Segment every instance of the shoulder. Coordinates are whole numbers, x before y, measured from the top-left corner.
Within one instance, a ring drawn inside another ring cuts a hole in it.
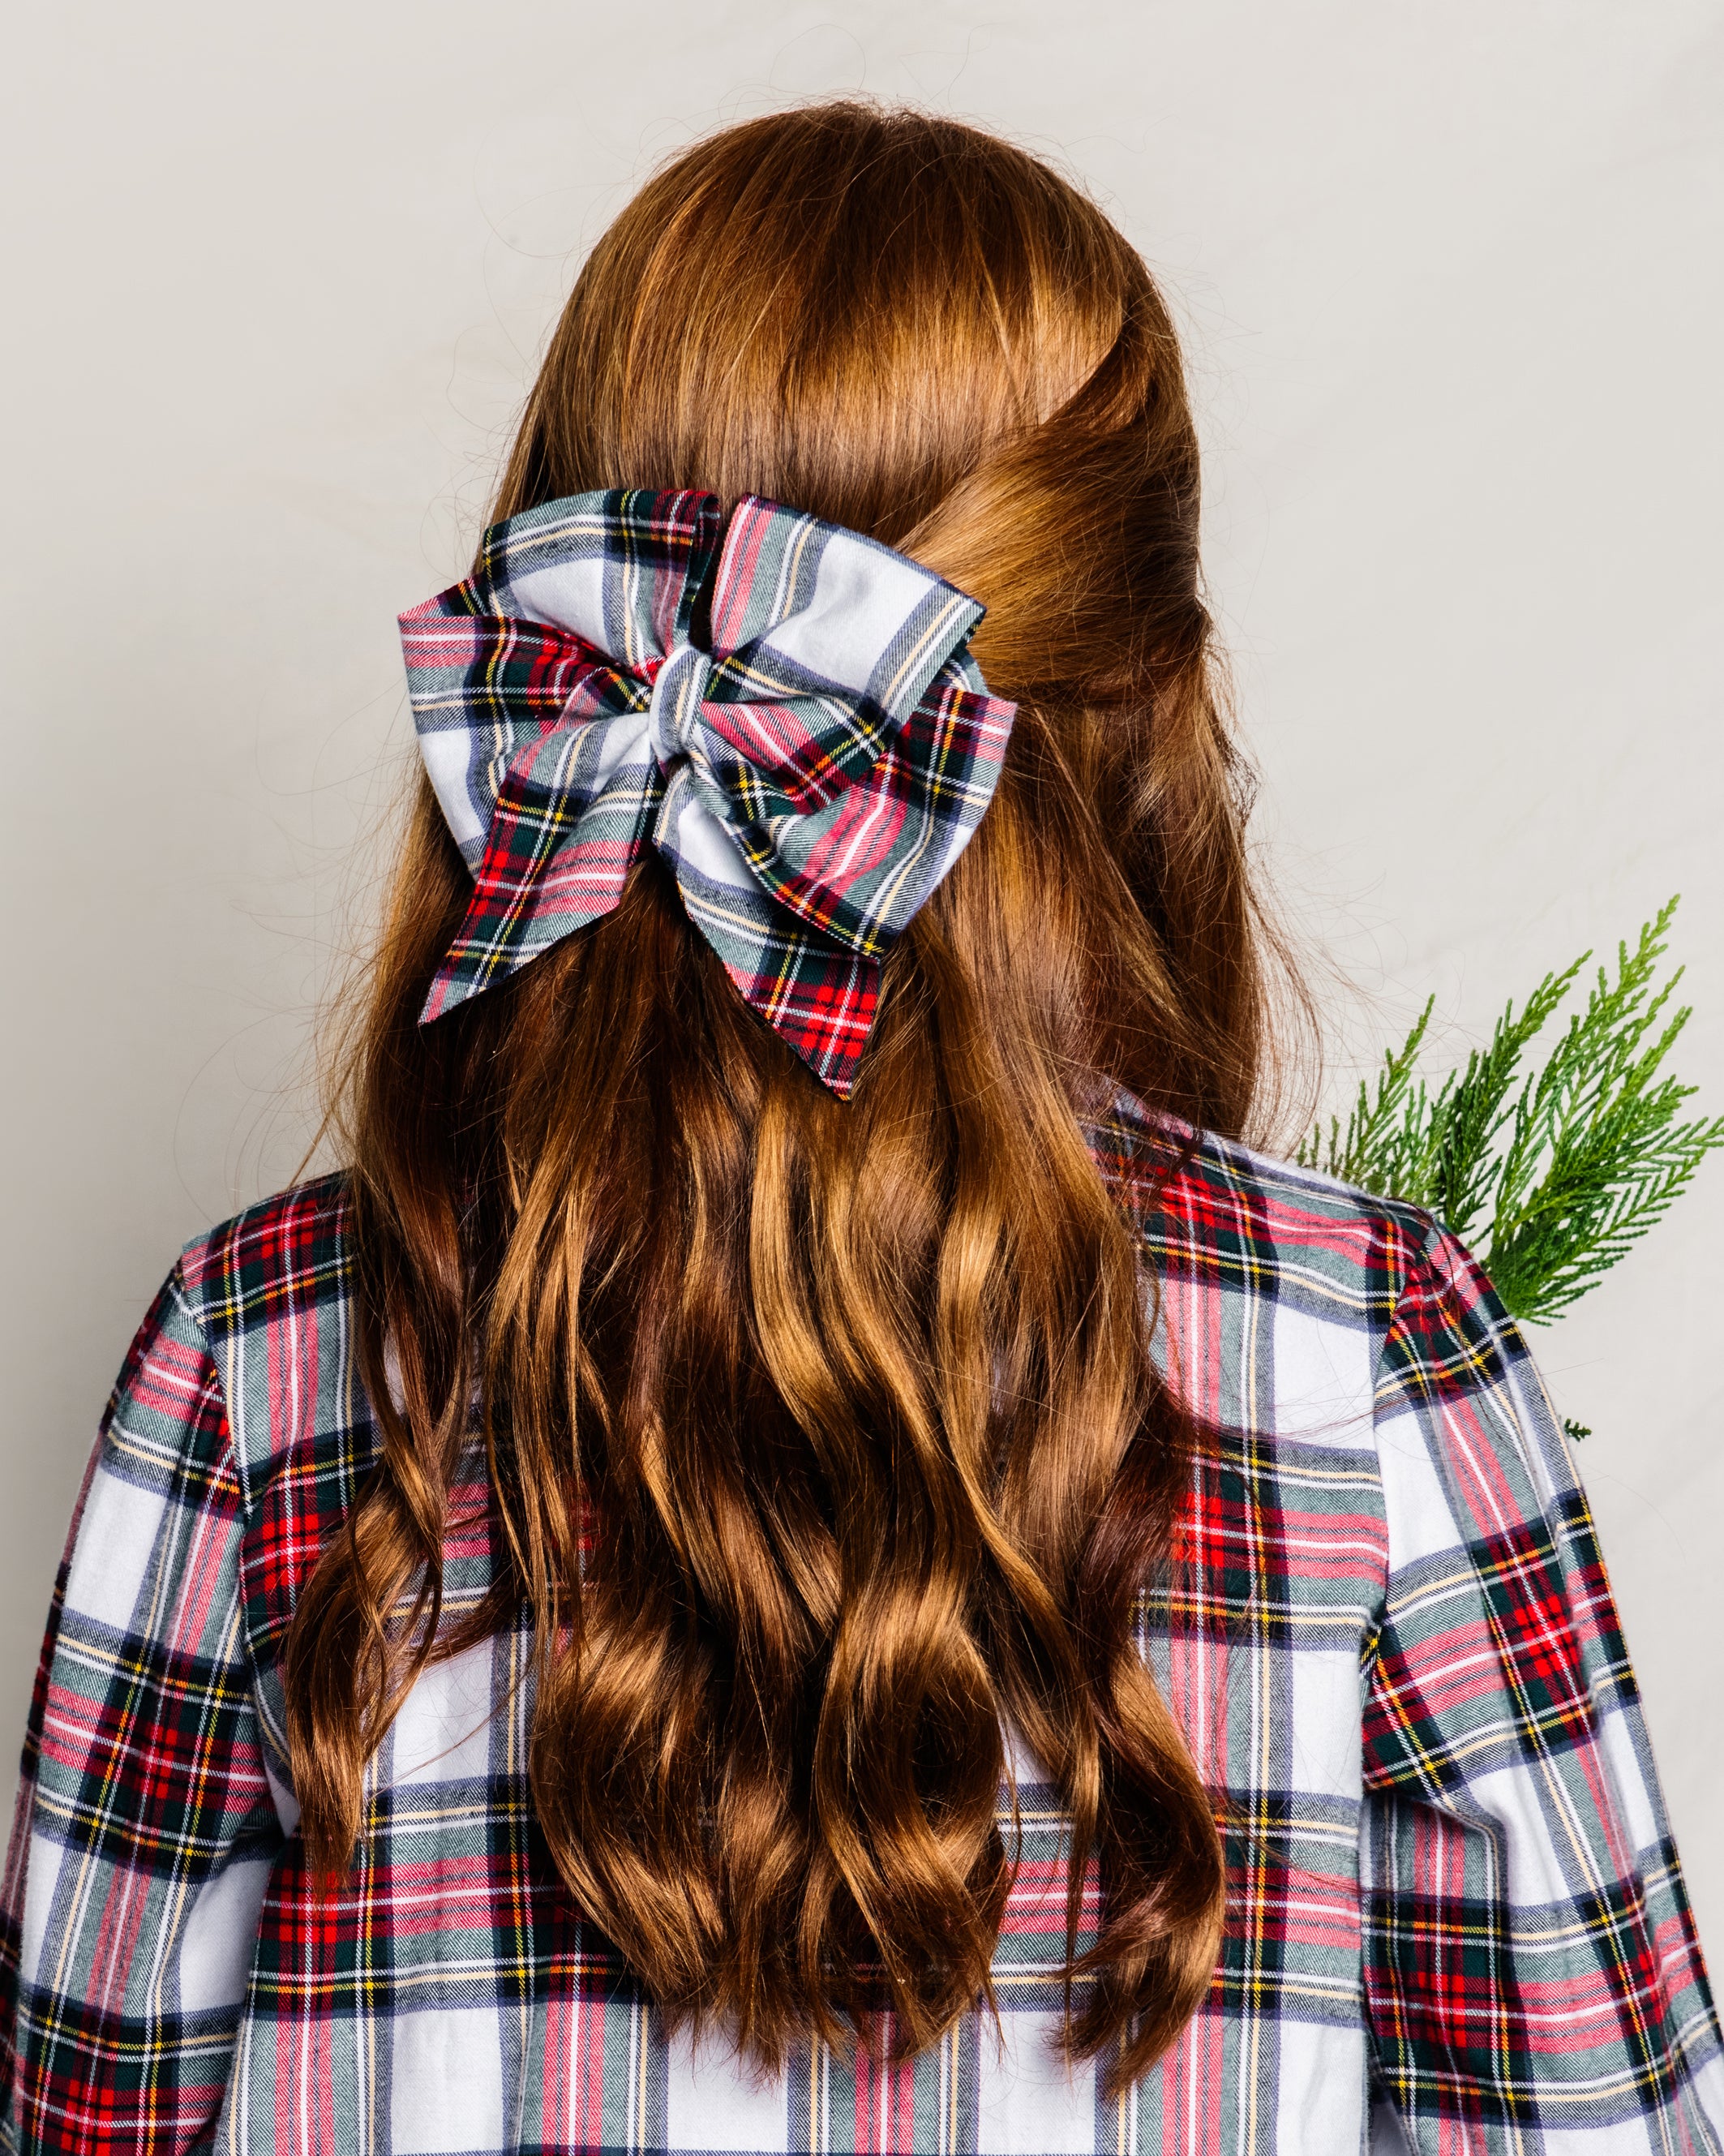
[[[1518,1333],[1475,1259],[1425,1209],[1374,1194],[1152,1111],[1126,1093],[1086,1128],[1098,1168],[1126,1201],[1170,1332],[1203,1344],[1207,1359],[1251,1363],[1239,1379],[1263,1404],[1247,1419],[1284,1427],[1298,1418],[1294,1396],[1303,1384],[1383,1409],[1394,1396],[1491,1380],[1525,1354]]]
[[[280,1454],[322,1430],[351,1426],[357,1412],[351,1318],[354,1257],[350,1189],[345,1176],[333,1175],[295,1186],[247,1209],[187,1244],[174,1275],[187,1313],[200,1332],[223,1394],[241,1481],[252,1494]]]
[[[1388,1199],[1148,1109],[1130,1094],[1120,1092],[1105,1114],[1085,1126],[1098,1167],[1127,1203],[1146,1257],[1163,1277],[1199,1276],[1276,1301],[1308,1302],[1319,1310],[1359,1309],[1387,1312],[1419,1261],[1448,1239],[1431,1214],[1415,1206]]]
[[[257,1203],[187,1243],[179,1260],[179,1275],[188,1304],[212,1346],[279,1318],[286,1311],[321,1306],[346,1294],[351,1262],[351,1205],[346,1177],[337,1173],[297,1185]]]

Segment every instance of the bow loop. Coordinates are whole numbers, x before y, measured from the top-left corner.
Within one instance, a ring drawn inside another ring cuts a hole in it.
[[[472,906],[429,993],[423,1019],[431,1020],[617,906],[631,864],[649,844],[668,860],[692,922],[713,946],[743,995],[836,1094],[848,1096],[874,1014],[880,959],[967,842],[996,785],[1014,707],[989,697],[966,647],[982,608],[904,556],[801,512],[746,497],[726,526],[715,496],[633,491],[576,496],[525,512],[487,532],[473,577],[401,619],[410,691],[427,771],[475,880]],[[706,634],[692,640],[703,596]]]

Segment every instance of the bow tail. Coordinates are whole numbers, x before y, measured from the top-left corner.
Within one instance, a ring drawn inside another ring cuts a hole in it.
[[[762,894],[708,885],[698,875],[679,870],[678,886],[690,918],[716,953],[741,996],[832,1092],[846,1100],[852,1091],[879,1001],[880,963],[800,929]]]
[[[432,983],[419,1022],[428,1024],[515,973],[561,941],[615,909],[622,896],[629,868],[647,841],[659,786],[652,766],[637,763],[610,773],[597,795],[568,787],[559,771],[547,781],[527,770],[511,773],[500,788],[467,914]]]
[[[741,996],[835,1096],[849,1098],[877,1007],[880,963],[800,921],[768,894],[748,868],[729,827],[702,801],[685,767],[674,774],[658,813],[654,842],[671,866],[688,916],[719,957]]]

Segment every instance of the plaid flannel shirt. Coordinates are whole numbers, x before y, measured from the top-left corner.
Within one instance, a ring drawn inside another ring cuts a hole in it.
[[[1047,1789],[1022,1787],[1022,1860],[998,1945],[998,2025],[975,2014],[920,2058],[804,2053],[776,2081],[750,2077],[717,2043],[668,2042],[617,1956],[564,1899],[527,1799],[526,1636],[512,1631],[425,1673],[373,1762],[359,1856],[332,1898],[312,1894],[287,1778],[279,1657],[297,1591],[373,1455],[375,1430],[352,1359],[349,1220],[339,1180],[305,1186],[255,1208],[189,1247],[143,1324],[107,1414],[55,1598],[30,1724],[5,1898],[6,2148],[346,2151],[1080,2151],[1109,2156],[1335,2156],[1359,2148],[1605,2156],[1724,2150],[1724,2064],[1706,1981],[1587,1504],[1523,1344],[1471,1259],[1425,1216],[1203,1138],[1138,1211],[1145,1263],[1159,1281],[1158,1353],[1216,1436],[1189,1489],[1177,1588],[1143,1613],[1142,1643],[1218,1800],[1230,1871],[1224,1949],[1208,2000],[1156,2070],[1116,2100],[1054,2056],[1064,1922],[1062,1818]],[[448,1558],[454,1605],[481,1592],[488,1563],[481,1487],[465,1491]],[[1106,1172],[1142,1162],[1149,1132],[1125,1105],[1094,1137]]]

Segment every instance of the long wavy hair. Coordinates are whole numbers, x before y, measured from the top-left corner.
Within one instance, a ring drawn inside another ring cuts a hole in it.
[[[421,787],[345,1076],[362,1362],[381,1433],[381,1460],[305,1589],[286,1650],[292,1768],[312,1864],[340,1874],[362,1827],[362,1768],[425,1661],[530,1609],[536,1645],[529,1770],[536,1814],[571,1898],[610,1938],[668,2021],[721,2025],[768,2067],[806,2040],[925,2047],[988,1990],[1013,1854],[996,1821],[1008,1729],[1018,1732],[1070,1814],[1066,2044],[1129,2082],[1171,2042],[1208,1988],[1218,1953],[1224,1881],[1211,1802],[1136,1642],[1142,1597],[1167,1557],[1198,1434],[1153,1364],[1134,1204],[1095,1165],[1085,1122],[1124,1085],[1157,1113],[1236,1134],[1249,1116],[1264,1054],[1263,934],[1247,873],[1241,798],[1198,583],[1198,455],[1173,326],[1143,261],[1091,203],[1040,162],[953,121],[842,102],[748,121],[685,151],[634,198],[587,259],[550,344],[495,506],[499,517],[585,489],[634,486],[763,494],[903,549],[986,603],[973,647],[992,689],[1021,706],[998,793],[976,837],[888,960],[880,1018],[851,1102],[837,1102],[741,1001],[654,860],[640,862],[616,911],[433,1026],[417,1017],[471,886],[428,788]],[[496,1576],[483,1610],[443,1621],[442,1555],[452,1480],[483,1435]],[[1085,1872],[1101,1890],[1094,1944],[1078,1951]]]

